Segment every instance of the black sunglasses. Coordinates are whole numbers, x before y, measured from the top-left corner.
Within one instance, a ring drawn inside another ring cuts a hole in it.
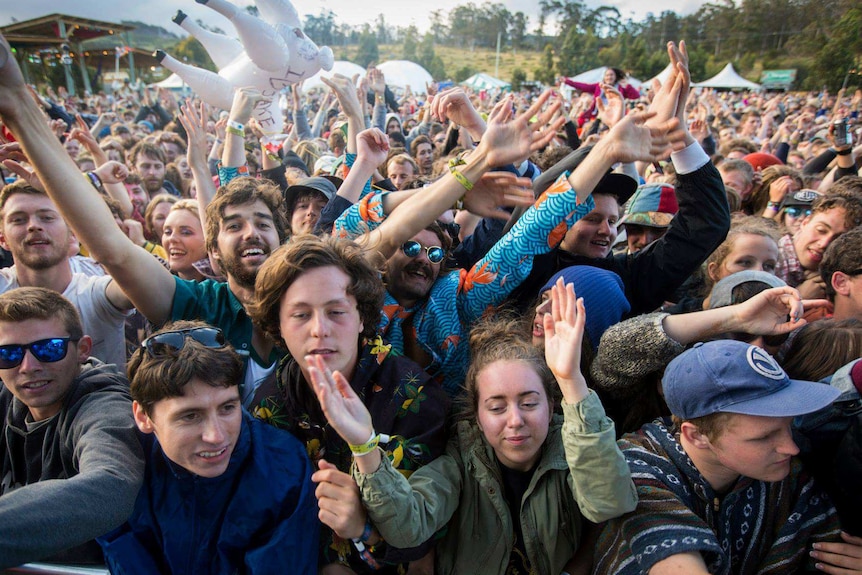
[[[424,248],[426,254],[428,259],[431,263],[439,263],[445,258],[445,250],[439,246],[430,246]],[[408,257],[413,258],[419,255],[423,249],[423,247],[419,242],[411,240],[404,243],[401,247],[402,252]]]
[[[221,348],[225,346],[225,339],[223,333],[220,329],[209,327],[198,327],[160,333],[147,338],[141,344],[151,357],[159,357],[174,352],[179,351],[185,346],[186,338],[190,338],[208,348]]]
[[[16,367],[22,363],[26,351],[29,350],[38,361],[45,363],[53,363],[61,360],[67,355],[69,343],[73,340],[69,337],[56,337],[35,341],[28,344],[9,344],[0,346],[0,369],[10,369]]]

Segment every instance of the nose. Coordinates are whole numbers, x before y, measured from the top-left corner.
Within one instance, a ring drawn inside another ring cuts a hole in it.
[[[609,236],[611,233],[611,229],[610,225],[607,220],[603,220],[600,226],[599,225],[598,233],[601,235],[605,236]]]
[[[31,350],[25,349],[22,361],[18,368],[19,372],[23,373],[27,373],[42,370],[42,363],[33,355]]]
[[[524,422],[523,417],[519,408],[515,407],[510,409],[507,421],[507,427],[515,429],[522,427]]]
[[[329,322],[323,313],[314,313],[311,322],[311,336],[317,338],[323,338],[329,335]]]
[[[203,428],[202,440],[207,443],[217,445],[224,443],[225,435],[222,423],[218,417],[213,416],[207,418]]]
[[[789,424],[781,437],[780,442],[776,450],[780,453],[791,456],[796,456],[800,451],[793,439],[791,430]]]

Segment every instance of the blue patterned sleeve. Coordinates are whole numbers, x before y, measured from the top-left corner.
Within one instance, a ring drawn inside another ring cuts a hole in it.
[[[569,228],[576,222],[595,208],[592,195],[578,205],[576,194],[568,183],[568,173],[563,173],[539,198],[536,202],[488,252],[485,257],[478,261],[469,271],[462,269],[458,294],[459,317],[462,323],[471,323],[480,317],[489,307],[499,305],[531,272],[534,256],[549,252],[560,244]]]
[[[386,218],[383,208],[383,199],[387,192],[369,194],[346,210],[335,220],[333,231],[334,236],[341,239],[355,239],[365,233],[377,228]]]

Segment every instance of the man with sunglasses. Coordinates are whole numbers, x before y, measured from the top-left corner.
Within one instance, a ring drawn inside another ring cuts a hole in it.
[[[94,539],[121,524],[131,512],[144,474],[143,456],[133,423],[127,379],[113,366],[89,357],[93,340],[83,333],[81,321],[73,305],[56,291],[26,286],[0,294],[0,412],[3,418],[0,433],[0,523],[4,535],[0,539],[0,570],[37,560],[82,564],[102,564],[102,554]]]
[[[202,322],[181,321],[169,325],[145,340],[130,361],[132,409],[144,446],[147,465],[146,478],[126,524],[98,539],[112,572],[129,574],[174,573],[317,573],[318,509],[311,480],[312,466],[303,446],[293,436],[253,418],[241,406],[238,386],[243,370],[243,359],[227,344],[221,331]]]

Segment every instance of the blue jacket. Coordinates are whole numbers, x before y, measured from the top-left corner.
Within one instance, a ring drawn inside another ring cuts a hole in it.
[[[226,472],[217,478],[200,478],[168,461],[152,434],[143,439],[147,456],[146,476],[132,515],[126,524],[99,539],[112,574],[194,573],[199,574],[230,574],[238,572],[252,574],[280,573],[316,574],[319,527],[314,487],[310,479],[313,468],[303,446],[289,434],[254,419],[245,411],[239,439]]]

